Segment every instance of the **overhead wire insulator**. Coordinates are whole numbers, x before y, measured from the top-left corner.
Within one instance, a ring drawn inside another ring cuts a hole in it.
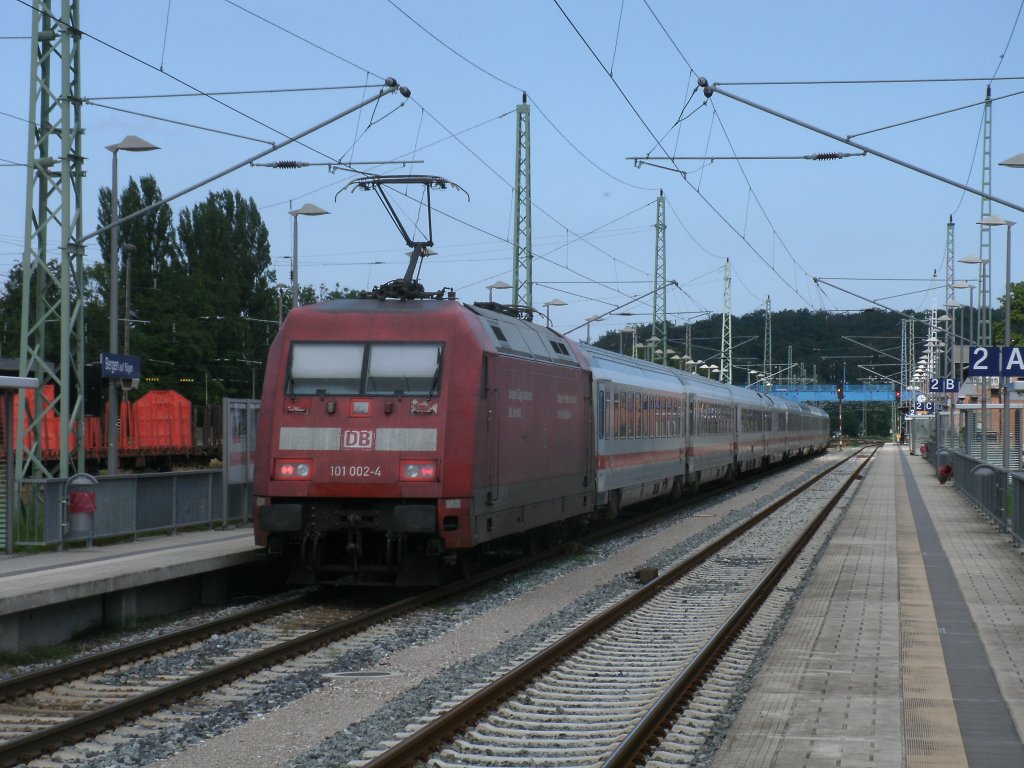
[[[834,152],[825,152],[823,153],[817,153],[806,156],[809,160],[819,161],[837,160],[852,156],[848,153]]]

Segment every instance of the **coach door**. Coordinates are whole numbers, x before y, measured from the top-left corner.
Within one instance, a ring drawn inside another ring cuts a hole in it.
[[[498,357],[489,354],[485,359],[483,369],[485,378],[482,383],[483,393],[486,400],[486,423],[484,439],[484,460],[486,468],[484,475],[485,491],[485,500],[488,505],[494,504],[499,500],[501,443],[500,430],[502,408],[506,407],[501,389],[497,385],[498,380],[497,369]]]

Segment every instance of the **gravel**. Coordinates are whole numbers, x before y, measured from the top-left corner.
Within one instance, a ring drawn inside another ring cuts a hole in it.
[[[645,529],[593,546],[545,566],[510,576],[470,594],[399,619],[321,654],[322,663],[262,681],[237,702],[221,701],[196,717],[194,702],[176,706],[192,714],[182,721],[113,746],[108,752],[74,764],[90,768],[159,765],[163,768],[286,765],[292,768],[331,768],[359,758],[365,749],[377,747],[414,721],[427,716],[434,705],[460,697],[465,690],[513,665],[551,637],[586,619],[593,612],[637,587],[632,571],[641,566],[663,569],[769,501],[798,486],[822,467],[822,460],[811,461],[782,476],[761,478],[745,488]],[[157,663],[148,672],[164,674]]]

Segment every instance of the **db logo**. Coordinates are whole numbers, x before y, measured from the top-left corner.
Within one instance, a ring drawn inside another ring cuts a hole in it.
[[[345,430],[343,433],[343,448],[348,449],[372,449],[373,445],[373,430]]]

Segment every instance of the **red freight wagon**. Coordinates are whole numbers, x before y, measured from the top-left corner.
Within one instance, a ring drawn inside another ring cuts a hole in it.
[[[156,453],[185,454],[190,452],[193,446],[192,423],[192,406],[189,400],[179,393],[171,390],[154,390],[145,394],[131,404],[132,411],[130,435],[131,440],[129,448],[142,453]]]

